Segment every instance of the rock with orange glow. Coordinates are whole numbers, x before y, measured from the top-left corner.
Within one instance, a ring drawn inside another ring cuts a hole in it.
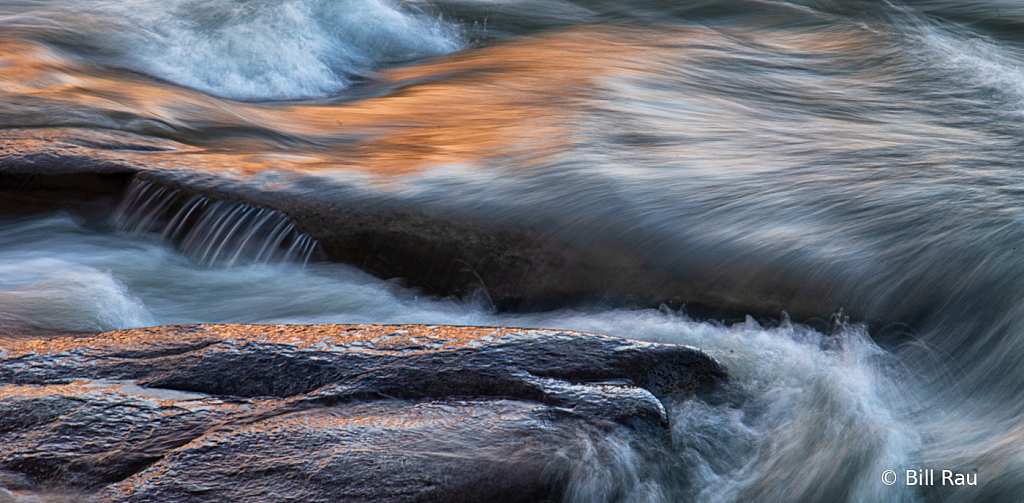
[[[126,478],[164,456],[168,451],[188,443],[216,424],[251,413],[262,405],[257,401],[239,401],[171,390],[142,388],[129,381],[78,380],[68,384],[44,385],[0,385],[0,445],[0,467],[21,473],[35,481],[34,485],[95,489]]]
[[[511,396],[556,403],[566,392],[546,393],[547,379],[569,383],[617,381],[649,390],[653,395],[689,394],[725,376],[725,371],[716,361],[693,347],[651,343],[589,334],[543,330],[425,326],[329,325],[298,326],[278,325],[185,325],[110,332],[90,337],[13,342],[0,370],[0,382],[35,384],[69,383],[77,379],[105,379],[138,380],[144,386],[240,397],[315,397],[320,401],[385,397],[409,399],[451,396]]]
[[[288,501],[321,502],[350,501],[383,502],[521,502],[554,501],[564,491],[576,459],[583,458],[588,450],[605,448],[601,439],[615,432],[608,424],[604,429],[552,407],[528,401],[508,399],[468,400],[415,401],[382,400],[315,409],[274,417],[253,425],[213,432],[177,450],[135,476],[107,488],[102,494],[107,501],[125,502]]]
[[[607,439],[633,435],[645,442],[662,442],[668,420],[660,398],[684,400],[714,388],[726,375],[724,367],[692,347],[649,343],[583,333],[480,327],[333,325],[300,326],[188,325],[111,332],[90,336],[9,339],[0,353],[0,470],[22,474],[38,486],[98,490],[106,501],[541,501],[567,491],[580,458],[623,446]]]

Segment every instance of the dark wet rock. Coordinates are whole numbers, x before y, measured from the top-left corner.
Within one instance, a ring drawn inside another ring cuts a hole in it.
[[[0,470],[0,487],[10,490],[21,490],[32,489],[33,485],[29,479],[25,476],[23,474]]]
[[[565,332],[495,328],[479,328],[453,333],[439,327],[324,326],[320,328],[282,326],[194,325],[114,332],[91,338],[75,338],[70,346],[16,347],[5,359],[0,380],[21,384],[66,383],[80,378],[139,380],[141,385],[221,395],[292,397],[328,386],[339,396],[379,396],[410,399],[454,395],[512,396],[544,401],[544,385],[532,377],[552,378],[571,383],[624,379],[657,395],[691,393],[725,375],[715,360],[692,348]]]
[[[232,403],[202,395],[139,387],[129,382],[82,380],[70,384],[58,385],[0,385],[0,434],[3,438],[0,462],[4,468],[17,472],[41,484],[93,488],[124,479],[176,448],[189,442],[220,421],[252,408],[250,404]]]
[[[578,421],[558,421],[547,406],[514,400],[491,400],[484,402],[461,401],[410,403],[392,401],[325,408],[276,417],[244,428],[210,434],[178,450],[129,480],[113,485],[103,493],[109,501],[153,502],[174,501],[294,501],[317,502],[352,501],[396,502],[401,501],[543,501],[556,494],[559,473],[547,473],[548,465],[561,449],[571,448],[594,427]],[[249,482],[225,484],[226,480]]]
[[[558,239],[546,229],[523,226],[510,221],[498,222],[419,207],[389,195],[325,191],[321,193],[302,189],[272,190],[206,174],[148,171],[140,172],[139,178],[178,190],[182,201],[197,194],[214,200],[229,200],[281,211],[294,221],[298,229],[318,240],[328,260],[352,264],[380,278],[399,278],[429,294],[465,296],[483,291],[500,311],[544,310],[596,302],[648,306],[695,301],[715,302],[685,278],[678,278],[614,240],[581,244]]]
[[[281,211],[294,221],[298,230],[318,240],[328,260],[351,264],[381,278],[398,278],[428,294],[465,296],[484,292],[500,311],[532,311],[598,303],[633,307],[686,306],[688,314],[703,319],[742,321],[746,313],[765,318],[787,311],[797,319],[817,316],[828,317],[836,308],[830,301],[783,277],[764,272],[756,278],[732,277],[728,270],[705,267],[679,269],[619,240],[560,236],[557,225],[550,227],[415,204],[387,192],[374,193],[348,186],[328,187],[314,176],[285,176],[286,183],[262,183],[227,175],[217,159],[195,161],[211,169],[190,169],[161,157],[158,163],[142,151],[161,146],[144,144],[122,152],[83,147],[82,132],[58,134],[46,141],[30,140],[9,132],[0,142],[0,213],[20,214],[66,208],[93,215],[101,213],[96,205],[106,200],[108,211],[135,177],[177,189],[182,203],[196,194],[215,200],[228,200]],[[142,143],[145,138],[125,134],[124,142]]]
[[[664,442],[668,418],[658,396],[681,401],[714,388],[726,375],[723,366],[691,347],[641,342],[582,333],[497,328],[425,326],[312,326],[190,325],[109,332],[93,336],[8,338],[0,355],[0,470],[40,487],[100,490],[105,501],[543,501],[558,497],[572,478],[574,460],[586,453],[623,447],[606,439],[629,434],[646,442]]]
[[[18,216],[61,209],[69,209],[88,216],[103,215],[111,205],[116,203],[130,182],[132,174],[115,172],[105,173],[87,172],[83,173],[40,174],[36,173],[15,173],[0,171],[0,214],[5,215]]]
[[[117,203],[129,185],[138,168],[126,162],[90,155],[86,152],[62,147],[51,142],[25,140],[12,141],[0,138],[0,214],[13,215],[23,215],[58,209],[71,209],[90,216],[103,214],[103,208]]]
[[[350,189],[323,190],[312,176],[306,183],[314,189],[295,181],[289,190],[268,190],[262,186],[205,174],[148,170],[140,172],[139,178],[177,189],[183,199],[197,194],[215,200],[225,199],[281,211],[293,220],[300,231],[317,239],[329,260],[351,264],[381,278],[399,278],[431,295],[464,297],[482,292],[501,311],[537,311],[598,304],[633,307],[686,306],[690,314],[702,319],[743,320],[748,313],[760,317],[777,316],[784,310],[798,319],[814,316],[830,316],[836,308],[826,297],[805,292],[809,285],[796,286],[786,278],[766,272],[755,278],[733,278],[728,268],[678,268],[617,239],[592,236],[559,237],[557,226],[521,225],[513,219],[497,219],[419,206],[385,193],[372,194]]]

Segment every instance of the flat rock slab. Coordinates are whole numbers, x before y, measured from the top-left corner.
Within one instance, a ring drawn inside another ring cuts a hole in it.
[[[54,336],[7,339],[0,347],[0,468],[10,480],[22,480],[12,491],[85,489],[103,501],[555,501],[572,478],[574,455],[610,448],[603,439],[625,435],[647,442],[662,442],[668,419],[659,398],[685,399],[715,387],[727,376],[723,366],[692,347],[649,343],[576,332],[473,327],[342,325],[185,325],[110,332],[87,336]]]

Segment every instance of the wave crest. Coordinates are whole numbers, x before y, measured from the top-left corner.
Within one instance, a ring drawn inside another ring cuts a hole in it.
[[[267,0],[144,0],[140,2],[91,2],[87,0],[67,0],[59,2],[30,3],[28,11],[0,13],[0,26],[64,48],[98,63],[120,66],[212,94],[241,100],[296,99],[327,96],[349,87],[354,82],[369,77],[376,68],[457,51],[465,46],[460,27],[430,13],[426,4],[405,1],[400,6],[386,0],[295,0],[282,2]],[[72,20],[67,12],[76,12]]]

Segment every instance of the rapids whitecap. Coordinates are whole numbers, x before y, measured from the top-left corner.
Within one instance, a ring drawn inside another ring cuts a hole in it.
[[[1024,11],[1014,2],[747,0],[639,3],[596,0],[456,1],[123,2],[0,0],[0,194],[0,322],[5,333],[89,332],[177,323],[418,323],[570,329],[701,347],[728,367],[734,386],[721,395],[666,404],[672,449],[651,456],[625,434],[591,449],[572,469],[565,501],[1015,501],[1024,489],[1024,461],[1017,447],[1024,436],[1024,375],[1017,360],[1024,351],[1023,173]],[[979,475],[977,487],[884,485],[881,474],[926,466]],[[182,191],[173,199],[127,193],[135,179],[165,193]],[[204,227],[187,212],[219,203]]]

